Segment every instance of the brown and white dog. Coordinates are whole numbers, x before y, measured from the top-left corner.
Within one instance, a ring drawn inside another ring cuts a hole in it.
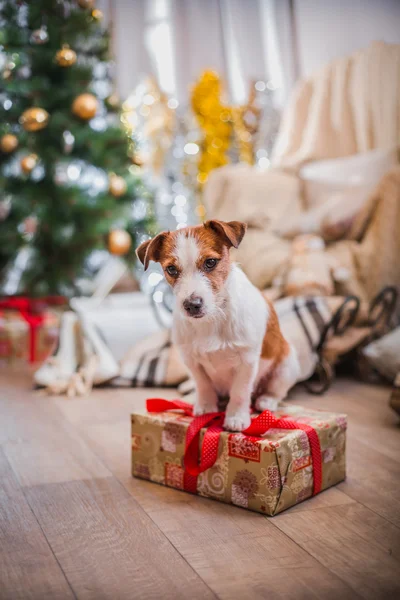
[[[258,410],[275,409],[296,381],[299,374],[299,365],[296,353],[282,335],[276,313],[272,305],[248,279],[241,269],[230,258],[230,247],[238,247],[246,231],[246,224],[237,221],[227,222],[211,220],[202,225],[186,228],[172,232],[164,232],[141,244],[136,251],[146,270],[151,260],[161,263],[166,279],[173,288],[176,299],[173,323],[173,337],[181,352],[184,361],[195,381],[197,396],[194,411],[196,415],[217,411],[218,397],[229,397],[224,426],[229,430],[242,431],[250,425],[250,404],[253,399]]]

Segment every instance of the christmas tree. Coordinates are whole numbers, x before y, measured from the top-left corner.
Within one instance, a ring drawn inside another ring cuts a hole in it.
[[[119,102],[112,88],[111,77],[112,64],[109,57],[109,36],[103,25],[103,15],[92,0],[0,0],[0,294],[21,293],[32,295],[64,294],[69,295],[79,292],[76,283],[85,273],[94,250],[103,249],[133,260],[134,248],[153,227],[152,199],[142,182],[133,158],[134,150],[133,143],[121,126],[118,110]]]

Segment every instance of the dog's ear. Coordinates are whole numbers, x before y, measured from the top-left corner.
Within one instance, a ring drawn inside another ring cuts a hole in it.
[[[142,243],[136,250],[136,254],[137,256],[144,266],[144,270],[146,271],[151,260],[157,262],[159,262],[163,245],[169,234],[169,232],[162,232],[153,238]]]
[[[216,220],[211,220],[204,223],[204,226],[211,229],[224,239],[228,244],[229,246],[233,246],[234,248],[238,248],[244,236],[247,229],[247,224],[237,221],[233,221],[227,222]]]

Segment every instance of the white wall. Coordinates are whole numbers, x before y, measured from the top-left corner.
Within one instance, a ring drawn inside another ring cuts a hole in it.
[[[309,75],[334,58],[349,54],[358,49],[369,45],[372,41],[377,40],[393,43],[400,43],[400,0],[294,0],[295,21],[297,36],[298,60],[301,77]]]

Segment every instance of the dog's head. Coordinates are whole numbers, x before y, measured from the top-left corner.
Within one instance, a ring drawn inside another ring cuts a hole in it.
[[[230,260],[229,251],[231,247],[238,248],[246,230],[246,224],[237,221],[227,222],[211,220],[201,225],[187,228],[172,232],[162,232],[152,239],[141,244],[136,251],[138,257],[146,270],[151,260],[160,263],[163,269],[167,280],[173,288],[177,301],[179,310],[188,318],[200,318],[213,315],[221,306],[224,285],[230,270]]]

